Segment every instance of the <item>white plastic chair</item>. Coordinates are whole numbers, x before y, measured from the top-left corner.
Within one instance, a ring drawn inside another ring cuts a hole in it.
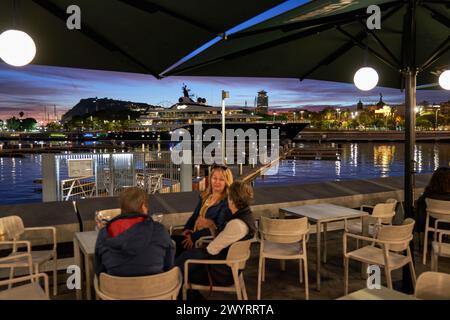
[[[18,216],[8,216],[6,217],[0,218],[0,246],[5,245],[11,247],[12,245],[12,252],[6,257],[9,258],[8,264],[10,264],[10,281],[14,276],[15,268],[22,267],[28,268],[31,275],[33,266],[34,268],[34,273],[38,275],[41,265],[48,261],[52,261],[53,265],[53,294],[57,295],[57,250],[56,227],[37,227],[25,228],[22,219]],[[50,232],[53,248],[49,250],[32,250],[31,241],[21,240],[19,239],[26,233],[38,233],[41,232]],[[18,248],[24,246],[27,248],[26,255],[24,252],[18,251]],[[30,256],[31,258],[31,266],[30,263]]]
[[[435,240],[432,242],[431,263],[431,270],[438,272],[438,261],[439,257],[443,257],[450,258],[450,243],[444,241],[444,236],[450,237],[450,229],[440,229],[438,224],[445,224],[450,226],[450,221],[440,219],[436,219],[435,224],[434,231],[435,229],[434,236]]]
[[[308,221],[307,217],[295,219],[272,219],[262,216],[260,222],[260,250],[258,274],[257,300],[261,300],[261,284],[265,279],[265,259],[292,260],[299,260],[299,282],[303,283],[302,263],[304,270],[305,294],[306,301],[309,299],[308,277],[307,260],[307,249],[306,244],[308,239],[309,229]]]
[[[436,242],[438,233],[438,222],[446,222],[450,223],[450,201],[437,200],[428,198],[425,198],[427,211],[425,230],[424,239],[423,260],[423,264],[426,264],[428,240],[428,232],[434,232],[434,242]],[[429,224],[430,217],[437,219],[434,227],[430,227]],[[443,234],[441,229],[441,236]]]
[[[450,274],[441,273],[435,272],[424,272],[418,277],[416,286],[415,291],[415,297],[419,299],[428,300],[450,300]]]
[[[95,277],[94,282],[94,286],[97,298],[104,300],[176,300],[182,284],[181,273],[179,267],[175,267],[168,271],[163,273],[153,275],[133,277],[122,277],[112,276],[102,272],[99,279]]]
[[[190,259],[185,261],[183,295],[183,299],[187,300],[187,289],[208,290],[226,292],[236,292],[238,300],[248,300],[245,283],[243,275],[243,270],[245,269],[246,263],[250,256],[250,252],[251,240],[247,240],[243,241],[239,241],[231,245],[225,260],[195,259]],[[208,286],[192,283],[189,282],[189,264],[218,265],[224,264],[231,268],[234,284],[230,286]]]
[[[40,274],[35,274],[11,279],[0,281],[0,287],[6,285],[10,288],[13,283],[14,284],[22,282],[31,281],[29,284],[21,285],[20,286],[7,289],[7,290],[0,291],[0,300],[50,300],[49,295],[49,289],[48,278],[47,274],[43,273],[38,273]],[[44,283],[44,290],[39,284],[39,279],[43,277]]]
[[[372,208],[373,210],[368,219],[369,227],[369,234],[373,237],[375,236],[378,228],[383,224],[388,225],[392,225],[392,220],[396,213],[397,199],[388,199],[385,203],[381,203],[374,205],[376,206],[363,205],[359,208],[362,212],[364,208]],[[347,232],[354,234],[362,235],[362,218],[354,222],[349,222],[347,226]],[[357,241],[357,247],[359,247],[359,241]]]
[[[95,212],[95,217],[96,227],[97,229],[101,229],[112,219],[117,216],[121,214],[121,209],[119,208],[115,208],[113,209],[109,209],[99,210]]]
[[[412,259],[411,251],[409,245],[410,242],[413,238],[413,230],[415,221],[409,218],[404,221],[402,225],[388,226],[381,226],[375,238],[367,237],[353,234],[345,232],[343,239],[344,263],[344,287],[345,295],[348,295],[348,283],[349,261],[351,259],[373,265],[378,265],[384,267],[387,281],[388,288],[392,290],[392,284],[391,271],[398,269],[408,264],[410,268],[412,280],[414,285],[416,280],[415,271]],[[371,244],[347,253],[347,244],[348,238],[352,238],[370,242]],[[406,250],[406,256],[401,253]]]

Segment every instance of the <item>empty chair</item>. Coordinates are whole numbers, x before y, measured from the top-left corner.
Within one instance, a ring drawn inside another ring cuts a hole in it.
[[[138,173],[136,176],[136,185],[141,188],[147,190],[149,194],[154,194],[160,190],[163,186],[163,174],[153,174],[147,173],[146,172],[145,177],[143,173]]]
[[[404,221],[402,225],[388,226],[381,226],[375,238],[367,237],[353,234],[345,232],[343,238],[345,289],[345,295],[348,295],[348,283],[349,261],[351,259],[372,265],[378,265],[384,267],[387,281],[388,288],[392,289],[392,281],[391,274],[392,270],[398,269],[409,264],[413,284],[415,285],[416,277],[409,244],[413,237],[413,230],[415,221],[409,218]],[[352,238],[361,240],[371,242],[372,244],[347,253],[347,244],[348,238]],[[406,255],[401,254],[406,250]]]
[[[168,271],[163,273],[153,275],[133,277],[122,277],[112,276],[105,273],[100,273],[99,278],[95,277],[94,282],[95,291],[98,298],[104,300],[176,300],[182,283],[180,268],[175,267]]]
[[[305,294],[305,298],[309,299],[308,277],[307,260],[307,250],[306,243],[308,239],[309,227],[307,218],[289,219],[270,219],[262,216],[260,222],[260,250],[258,274],[257,300],[261,299],[261,282],[265,281],[265,259],[294,260],[298,260],[299,264],[299,280],[302,284],[302,263],[304,270]]]
[[[389,199],[384,203],[379,203],[374,206],[362,205],[360,208],[361,211],[365,208],[372,208],[373,210],[368,219],[369,227],[369,235],[375,236],[377,230],[380,225],[384,224],[391,225],[396,212],[397,200],[395,199]],[[353,221],[348,224],[347,231],[354,234],[362,234],[362,222],[360,218],[358,221]]]
[[[0,300],[49,300],[49,291],[48,278],[47,274],[43,273],[38,273],[40,274],[35,274],[11,279],[0,281],[0,287],[6,285],[9,287],[13,284],[30,281],[30,283],[7,289],[7,290],[0,291]],[[44,290],[39,284],[39,279],[43,277],[44,283]]]
[[[426,264],[428,240],[428,232],[434,232],[434,241],[436,242],[437,238],[438,222],[446,222],[450,223],[450,201],[437,200],[429,198],[425,198],[427,213],[426,217],[425,232],[424,237],[423,260],[423,264]],[[430,217],[436,219],[437,219],[435,223],[434,227],[430,227]]]
[[[18,216],[9,216],[0,218],[0,234],[3,241],[0,241],[0,246],[5,245],[13,249],[7,257],[16,257],[13,259],[9,260],[10,265],[10,281],[14,276],[15,268],[22,267],[30,269],[30,257],[18,250],[21,247],[26,247],[28,252],[31,256],[31,262],[34,269],[34,273],[38,274],[43,263],[51,260],[53,264],[53,295],[57,294],[57,249],[56,228],[54,227],[39,227],[25,228],[22,219]],[[50,235],[52,240],[53,249],[47,250],[32,250],[30,241],[20,240],[25,233],[40,233],[40,236],[44,237]]]
[[[439,225],[445,225],[450,226],[450,221],[439,219],[435,219],[434,236],[434,241],[432,242],[431,265],[431,270],[438,272],[438,261],[439,257],[443,257],[450,258],[450,244],[445,236],[450,237],[450,229],[441,229]]]
[[[419,299],[430,300],[450,300],[450,274],[441,273],[435,272],[424,272],[418,277],[415,290],[415,297]]]
[[[187,290],[188,288],[192,289],[212,291],[231,292],[236,292],[238,300],[248,300],[243,273],[245,269],[247,260],[250,256],[250,252],[251,240],[246,240],[244,241],[239,241],[232,244],[229,249],[227,256],[225,260],[193,259],[189,259],[185,261],[184,275],[183,298],[185,301],[187,298]],[[218,265],[226,265],[231,268],[234,282],[232,286],[205,285],[193,283],[189,282],[189,264]]]

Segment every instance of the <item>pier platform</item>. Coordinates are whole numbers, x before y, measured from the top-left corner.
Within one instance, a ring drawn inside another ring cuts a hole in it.
[[[347,130],[323,130],[305,129],[298,134],[294,140],[296,142],[373,142],[377,141],[384,142],[405,142],[405,135],[404,131],[381,131]],[[450,142],[450,131],[416,131],[416,141],[427,141],[431,142],[438,141],[443,141]]]

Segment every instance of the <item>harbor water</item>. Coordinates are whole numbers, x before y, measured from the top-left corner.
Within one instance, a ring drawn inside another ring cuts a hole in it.
[[[404,175],[404,145],[400,143],[394,143],[360,142],[356,143],[341,143],[340,160],[284,160],[270,171],[274,174],[258,177],[255,181],[255,187],[271,185],[303,184],[356,179],[365,179],[381,177],[400,176]],[[0,158],[0,204],[42,202],[41,184],[35,182],[41,178],[41,171],[42,155],[27,155],[22,158]],[[430,173],[440,166],[448,166],[450,159],[450,143],[426,142],[428,143],[418,143],[415,148],[416,173]]]

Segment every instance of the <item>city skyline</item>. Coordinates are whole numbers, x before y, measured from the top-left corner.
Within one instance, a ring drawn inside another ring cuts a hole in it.
[[[209,105],[220,106],[221,90],[230,91],[230,99],[227,99],[227,105],[244,106],[246,101],[248,106],[252,107],[258,91],[263,90],[268,91],[269,101],[269,108],[290,108],[306,106],[354,106],[360,99],[365,104],[376,103],[379,99],[379,94],[383,93],[383,100],[388,104],[401,104],[404,100],[404,93],[397,89],[377,87],[368,92],[360,91],[352,84],[310,80],[300,81],[296,79],[204,77],[170,77],[158,80],[149,75],[41,66],[32,65],[18,69],[0,63],[0,119],[16,116],[22,111],[25,115],[42,121],[44,117],[44,106],[53,115],[55,104],[59,116],[77,104],[81,99],[97,97],[167,106],[176,103],[182,94],[181,88],[184,82],[195,96],[206,98]],[[450,101],[450,92],[443,90],[417,90],[417,102],[425,100],[434,103]]]

